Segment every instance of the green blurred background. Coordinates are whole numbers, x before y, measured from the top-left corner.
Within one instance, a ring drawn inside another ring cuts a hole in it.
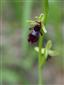
[[[27,20],[34,19],[35,16],[39,16],[42,12],[43,14],[44,2],[46,0],[0,0],[0,85],[37,85],[38,83],[38,52],[37,54],[35,50],[34,52],[34,48],[33,44],[32,47],[27,41],[29,30],[29,23],[28,25]],[[59,54],[58,56],[54,56],[50,59],[52,60],[47,61],[42,72],[43,79],[44,81],[44,85],[64,85],[64,1],[62,0],[48,0],[49,4],[49,7],[47,21],[46,28],[48,32],[47,33],[45,37],[44,44],[46,44],[46,41],[50,39],[51,40],[53,45],[52,49],[57,51]]]

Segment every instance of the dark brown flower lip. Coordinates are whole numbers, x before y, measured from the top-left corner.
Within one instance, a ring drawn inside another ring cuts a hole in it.
[[[38,37],[34,35],[30,34],[29,35],[28,42],[32,43],[32,44],[37,42],[38,41]]]
[[[37,23],[33,28],[31,32],[29,33],[28,38],[28,42],[32,43],[32,44],[37,42],[39,38],[39,35],[42,33],[40,32],[41,26],[41,22],[36,21]]]

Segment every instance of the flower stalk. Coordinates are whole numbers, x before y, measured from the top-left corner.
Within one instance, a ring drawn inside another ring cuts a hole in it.
[[[42,44],[43,40],[43,37],[45,36],[40,35],[39,40],[39,56],[38,67],[39,77],[39,81],[38,85],[43,85],[42,79],[43,81],[42,76],[42,67],[43,66],[45,61],[46,61],[45,56],[45,55],[42,56],[42,55],[41,50],[42,50],[42,46],[43,42]],[[44,16],[43,23],[45,26],[46,22],[46,21],[48,13],[48,0],[44,0]],[[43,61],[42,61],[42,57],[44,58],[43,59]],[[41,64],[41,60],[42,62],[42,65]]]
[[[43,36],[40,35],[39,42],[39,57],[38,61],[39,59],[38,63],[38,67],[39,71],[38,69],[39,75],[39,85],[42,85],[42,70],[41,63],[41,59],[42,53],[41,52],[42,46],[42,42]]]

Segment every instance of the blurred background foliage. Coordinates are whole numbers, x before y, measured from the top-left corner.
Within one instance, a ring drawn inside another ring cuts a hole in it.
[[[27,20],[34,19],[34,17],[40,15],[40,13],[45,12],[43,11],[44,7],[44,1],[46,0],[0,0],[0,81],[1,85],[33,85],[33,84],[37,85],[38,79],[38,55],[34,50],[34,46],[29,44],[27,41],[29,31],[29,27],[30,27],[28,23],[27,24]],[[59,52],[59,54],[58,56],[54,56],[50,59],[52,60],[47,61],[46,65],[44,66],[43,75],[45,85],[64,85],[64,1],[62,0],[48,0],[49,2],[49,8],[47,20],[46,28],[48,32],[47,33],[44,40],[44,44],[46,44],[47,40],[52,40],[53,45],[52,49],[53,49]],[[35,47],[37,45],[36,43]]]

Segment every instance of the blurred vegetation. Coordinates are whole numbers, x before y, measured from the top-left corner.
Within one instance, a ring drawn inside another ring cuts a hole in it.
[[[34,19],[34,17],[40,15],[40,13],[44,12],[44,0],[13,0],[0,0],[0,32],[0,64],[0,81],[1,85],[33,85],[33,81],[35,83],[37,83],[37,70],[38,58],[38,54],[34,51],[34,47],[33,45],[31,46],[27,41],[29,30],[29,23],[28,25],[27,20]],[[64,22],[64,1],[62,0],[49,0],[49,8],[47,20],[47,24],[46,26],[47,32],[48,30],[46,37],[45,35],[44,43],[46,44],[47,39],[50,40],[48,39],[52,40],[53,45],[52,49],[57,50],[55,51],[59,52],[59,56],[52,57],[54,58],[53,60],[56,68],[64,71],[64,24],[63,26]]]

